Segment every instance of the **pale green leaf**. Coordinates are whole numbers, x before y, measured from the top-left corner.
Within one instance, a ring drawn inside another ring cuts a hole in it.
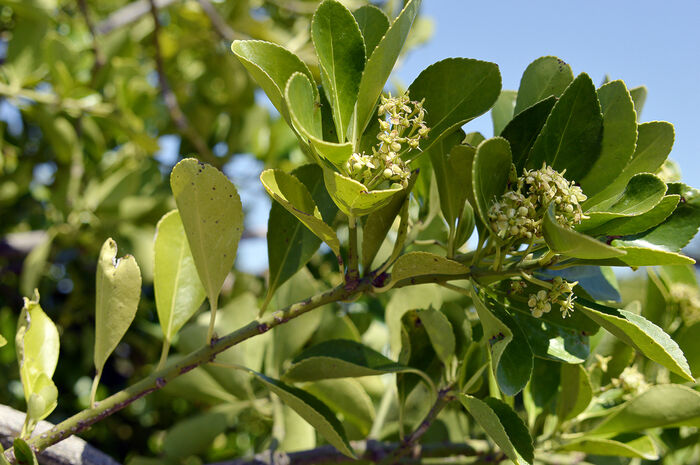
[[[362,183],[348,177],[344,176],[337,172],[324,168],[324,180],[328,191],[336,204],[345,215],[359,217],[364,216],[385,206],[390,202],[393,196],[404,190],[400,185],[386,189],[369,191]]]
[[[306,385],[304,389],[329,406],[330,409],[342,415],[344,419],[354,425],[364,435],[368,434],[375,418],[375,410],[371,399],[367,392],[360,382],[354,379],[329,379],[327,380],[320,380]]]
[[[560,450],[585,452],[586,454],[607,456],[624,457],[633,457],[656,461],[659,457],[657,448],[655,444],[649,436],[642,435],[630,440],[620,441],[611,439],[599,438],[586,438],[567,443]]]
[[[261,381],[287,405],[295,411],[310,424],[332,445],[346,456],[354,458],[355,456],[351,446],[346,437],[343,427],[328,406],[309,393],[257,372],[252,373]]]
[[[694,380],[684,355],[677,343],[659,327],[641,316],[628,311],[615,309],[579,298],[577,307],[588,316],[614,335],[643,354],[648,358],[664,366],[673,372],[690,381]]]
[[[486,305],[485,301],[473,290],[473,286],[470,286],[473,302],[483,329],[483,339],[488,348],[491,353],[491,364],[494,375],[498,376],[498,366],[505,350],[513,339],[513,334],[509,327],[498,318],[494,314]]]
[[[681,197],[677,195],[666,195],[662,199],[655,207],[647,212],[637,216],[616,218],[587,232],[589,234],[594,236],[598,235],[621,236],[636,234],[646,231],[666,220],[673,212],[676,208]]]
[[[47,417],[57,406],[58,392],[57,388],[52,380],[44,373],[40,373],[33,387],[33,391],[27,401],[27,417],[33,424]]]
[[[361,31],[351,12],[340,3],[334,0],[325,0],[316,10],[313,16],[311,27],[311,36],[318,58],[322,84],[333,113],[333,117],[339,142],[344,142],[346,133],[356,101],[365,61],[365,46]]]
[[[34,289],[38,287],[39,282],[44,272],[54,239],[55,233],[52,231],[45,235],[42,241],[32,248],[31,252],[26,257],[22,265],[22,271],[20,277],[20,292],[24,295],[30,295]]]
[[[451,324],[444,314],[432,308],[418,311],[418,316],[427,333],[435,352],[445,366],[448,367],[455,352],[456,341],[454,332]]]
[[[573,79],[573,74],[570,66],[558,58],[551,56],[546,56],[537,59],[528,66],[522,76],[519,87],[514,112],[515,116],[527,108],[551,96],[559,97],[564,91]]]
[[[629,90],[634,106],[636,112],[637,120],[639,120],[645,103],[648,92],[646,86],[639,86]]]
[[[162,448],[165,455],[172,458],[181,458],[203,453],[207,451],[216,437],[227,430],[228,422],[226,413],[219,411],[211,411],[185,419],[177,423],[167,431],[162,440]]]
[[[562,422],[575,417],[584,411],[590,403],[593,397],[593,389],[588,374],[583,366],[578,364],[574,365],[565,363],[561,365],[560,390],[557,402],[556,412],[560,422]]]
[[[154,279],[154,291],[159,321],[166,341],[171,341],[174,336],[199,308],[206,296],[198,275],[180,216],[177,210],[173,210],[162,217],[157,226],[154,248],[155,256]]]
[[[235,260],[239,241],[243,231],[243,212],[238,192],[234,186],[222,172],[210,165],[202,163],[195,159],[189,158],[181,161],[173,168],[170,178],[171,186],[198,274],[212,306],[215,306],[224,280],[231,270]]]
[[[133,256],[127,255],[121,258],[117,259],[117,244],[110,238],[103,243],[98,261],[96,277],[96,304],[94,362],[98,373],[100,373],[108,357],[120,342],[135,317],[141,293],[141,274],[137,263]]]
[[[456,277],[469,275],[470,271],[468,267],[458,262],[427,252],[410,252],[400,256],[393,266],[391,275],[392,285],[401,281],[428,276],[434,277],[436,281],[445,276],[451,276]]]
[[[336,255],[340,257],[340,244],[334,230],[324,222],[323,218],[314,200],[306,186],[295,177],[280,170],[267,169],[261,173],[260,178],[269,195],[306,226],[312,232],[327,244]]]
[[[513,118],[514,114],[514,108],[517,95],[517,91],[509,90],[502,90],[491,111],[491,116],[493,124],[493,132],[494,136],[498,136]]]

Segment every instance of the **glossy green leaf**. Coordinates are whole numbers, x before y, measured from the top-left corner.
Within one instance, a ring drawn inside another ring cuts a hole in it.
[[[624,191],[602,203],[591,207],[586,213],[589,218],[583,220],[580,226],[577,226],[577,230],[586,231],[597,227],[616,218],[638,216],[654,208],[663,198],[667,189],[666,184],[656,176],[650,173],[640,173],[631,178]]]
[[[157,311],[162,330],[166,341],[171,341],[174,336],[199,308],[206,297],[204,289],[200,281],[189,246],[183,225],[177,210],[173,210],[162,217],[158,224],[154,247],[155,257],[154,280],[154,288]]]
[[[224,281],[231,270],[236,257],[238,244],[243,231],[243,214],[240,199],[235,187],[222,172],[210,165],[202,163],[195,159],[189,158],[181,161],[173,168],[170,178],[171,187],[185,231],[196,268],[210,302],[214,307]]]
[[[269,195],[300,221],[312,232],[327,244],[336,255],[340,257],[340,244],[334,230],[324,222],[322,215],[307,187],[295,177],[280,170],[267,169],[261,173],[260,178],[262,183]]]
[[[385,84],[397,60],[418,12],[421,0],[409,0],[405,4],[403,9],[390,26],[383,37],[375,47],[365,66],[359,87],[353,134],[354,139],[358,141],[367,126],[375,111],[375,106],[381,94]]]
[[[39,463],[36,456],[34,450],[21,438],[15,438],[13,442],[13,449],[16,460],[18,465],[38,465]]]
[[[653,386],[636,397],[615,408],[601,423],[587,434],[591,436],[613,436],[624,432],[637,431],[658,427],[685,426],[700,427],[700,393],[686,386],[670,384]]]
[[[555,217],[554,209],[556,204],[551,203],[549,207],[543,223],[543,235],[547,244],[552,251],[571,257],[586,259],[601,259],[624,256],[625,252],[610,246],[591,237],[577,232],[559,224]]]
[[[400,256],[393,266],[391,275],[392,281],[392,285],[401,281],[427,276],[431,276],[435,277],[436,281],[441,277],[448,276],[467,276],[470,272],[469,268],[458,262],[427,252],[410,252]]]
[[[315,428],[317,432],[339,451],[349,457],[354,458],[355,456],[351,446],[346,437],[343,427],[328,406],[309,393],[257,372],[252,373],[261,381],[285,403]]]
[[[674,128],[670,123],[657,121],[639,124],[637,128],[638,136],[635,150],[631,159],[617,178],[600,192],[590,197],[583,206],[594,205],[609,198],[623,189],[634,174],[646,172],[652,173],[656,172],[666,159],[671,150],[674,140]]]
[[[374,50],[388,30],[390,24],[387,16],[381,9],[371,4],[362,6],[353,12],[353,15],[358,24],[364,40],[367,59],[371,56]]]
[[[588,374],[582,365],[561,364],[561,389],[559,393],[556,410],[560,422],[562,422],[575,417],[584,411],[593,399],[593,388],[589,379]]]
[[[290,51],[276,44],[264,41],[246,40],[235,40],[231,46],[232,51],[265,92],[270,100],[284,118],[289,122],[289,112],[284,97],[285,88],[288,80],[296,72],[304,73],[312,83],[314,81],[313,76],[304,62]]]
[[[501,132],[499,135],[509,141],[512,152],[512,158],[518,172],[522,172],[532,147],[540,133],[556,102],[556,98],[551,96],[525,109],[514,117]]]
[[[519,87],[514,112],[515,115],[543,100],[551,96],[558,97],[561,95],[573,80],[573,74],[570,66],[558,58],[551,56],[546,56],[537,59],[528,66],[522,76]]]
[[[558,325],[552,322],[552,319],[536,318],[523,313],[513,313],[512,318],[516,320],[522,331],[533,354],[539,358],[572,364],[577,364],[585,362],[589,355],[590,350],[587,333],[579,329],[574,329]]]
[[[530,380],[533,368],[533,352],[530,347],[527,336],[515,319],[500,305],[490,300],[492,304],[491,307],[495,316],[510,329],[512,336],[512,341],[505,348],[496,367],[496,380],[501,391],[508,396],[513,396],[520,392]]]
[[[517,95],[517,91],[507,90],[502,90],[491,111],[491,115],[493,126],[493,132],[494,136],[498,136],[510,121],[513,119],[515,102]]]
[[[623,257],[613,258],[591,261],[579,261],[579,264],[586,265],[592,264],[598,266],[632,266],[636,267],[641,266],[672,265],[683,265],[694,264],[695,260],[682,254],[665,250],[658,248],[636,247],[625,246],[617,243],[614,239],[611,243],[619,250],[626,253]]]
[[[418,316],[426,331],[436,354],[447,368],[455,352],[456,341],[454,332],[451,324],[444,314],[432,308],[418,311]]]
[[[364,387],[356,379],[329,379],[327,380],[320,380],[306,385],[304,389],[326,404],[332,410],[342,415],[344,419],[352,424],[359,429],[362,435],[368,434],[375,418],[375,410],[371,399]]]
[[[96,277],[96,304],[94,362],[99,375],[107,359],[118,344],[130,326],[136,314],[141,292],[141,274],[137,263],[133,256],[127,255],[121,258],[117,259],[117,244],[110,238],[103,243],[98,261]]]
[[[311,27],[311,36],[318,58],[322,84],[328,100],[333,111],[333,117],[339,141],[344,142],[345,136],[356,101],[365,61],[365,47],[362,34],[351,12],[340,3],[334,0],[325,0],[316,10],[313,16]]]
[[[583,191],[590,196],[605,189],[620,174],[631,159],[636,147],[637,132],[636,115],[632,98],[630,94],[622,81],[616,80],[603,85],[597,92],[603,114],[603,131],[600,155],[587,175],[580,182]]]
[[[302,381],[313,381],[325,379],[370,376],[403,371],[408,368],[389,359],[377,352],[355,341],[341,340],[325,341],[306,350],[294,359],[291,365],[284,375],[285,380],[297,382]]]
[[[555,105],[532,148],[526,164],[528,168],[539,169],[544,162],[560,172],[566,169],[566,177],[571,180],[579,180],[589,173],[600,154],[603,119],[595,88],[589,76],[582,73],[570,84]]]
[[[328,191],[336,204],[346,215],[358,217],[364,216],[385,206],[391,201],[392,197],[404,189],[400,186],[394,187],[387,189],[369,191],[362,183],[333,171],[324,168],[324,180]]]
[[[573,451],[579,451],[587,454],[596,455],[622,457],[633,457],[651,460],[655,460],[659,458],[658,451],[656,446],[649,436],[641,435],[632,440],[620,441],[611,439],[597,438],[586,438],[565,444],[560,450]]]
[[[505,350],[513,339],[513,334],[509,327],[498,318],[494,314],[486,305],[484,301],[477,295],[476,291],[472,290],[472,296],[473,302],[483,328],[483,338],[491,353],[491,363],[494,375],[498,375],[498,367]]]
[[[586,232],[591,235],[625,236],[644,232],[661,223],[669,217],[676,208],[681,197],[677,195],[666,195],[662,199],[655,207],[647,212],[640,215],[629,217],[623,217],[614,219]]]
[[[645,103],[648,92],[646,86],[640,86],[633,88],[629,91],[634,104],[635,112],[636,110],[637,120],[639,120]]]
[[[673,372],[690,381],[694,380],[685,357],[677,343],[670,338],[663,330],[643,317],[628,311],[615,309],[582,299],[578,299],[577,311],[579,309],[611,333],[640,352],[648,358],[664,366]]]
[[[471,172],[475,150],[472,146],[458,145],[463,134],[460,130],[451,135],[446,137],[433,146],[429,152],[430,158],[435,175],[440,199],[440,207],[450,229],[454,228],[457,220],[461,214],[471,189]]]
[[[490,397],[483,400],[461,393],[458,398],[470,414],[487,434],[508,458],[517,464],[531,464],[534,459],[533,441],[524,423],[511,407],[499,400]]]
[[[425,99],[424,106],[426,110],[425,121],[430,130],[428,138],[421,143],[421,149],[425,151],[442,138],[452,133],[466,123],[489,110],[495,103],[501,91],[501,77],[497,64],[465,58],[449,58],[433,64],[421,72],[408,89],[410,99],[418,101]]]
[[[488,217],[488,211],[493,202],[497,201],[506,189],[512,159],[508,140],[498,137],[481,142],[477,148],[472,167],[472,179],[476,208],[482,221],[486,225],[490,224]]]
[[[268,299],[272,296],[278,287],[285,282],[308,262],[318,249],[322,240],[292,214],[279,202],[275,202],[271,207],[268,223],[267,241],[269,266]],[[292,171],[291,175],[299,180],[308,191],[312,200],[319,210],[321,220],[327,224],[332,222],[338,210],[325,189],[322,170],[317,164],[307,164]]]
[[[289,110],[292,121],[299,132],[306,138],[317,142],[323,145],[322,118],[322,114],[321,105],[318,93],[312,83],[306,75],[296,71],[288,80],[283,90],[285,98],[289,104]]]

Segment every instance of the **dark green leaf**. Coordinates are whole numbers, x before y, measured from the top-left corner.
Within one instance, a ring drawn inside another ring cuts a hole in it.
[[[510,328],[498,318],[494,314],[487,306],[485,302],[477,294],[472,288],[472,299],[483,329],[483,339],[487,345],[491,353],[491,363],[494,375],[498,376],[498,368],[501,358],[509,344],[513,339],[513,334]]]
[[[372,4],[364,5],[353,12],[353,15],[358,24],[364,40],[367,59],[371,56],[374,50],[388,30],[389,26],[389,20],[385,13],[379,8]]]
[[[497,137],[481,142],[477,148],[472,167],[472,181],[476,207],[482,222],[486,225],[490,224],[488,217],[488,211],[493,202],[497,201],[506,189],[512,161],[510,147],[507,140]]]
[[[558,58],[551,56],[546,56],[537,59],[528,66],[522,76],[519,87],[514,112],[515,115],[543,100],[551,96],[559,97],[569,85],[573,79],[573,74],[570,66]]]
[[[18,465],[38,465],[39,463],[33,450],[23,439],[19,438],[15,438],[13,442],[13,449],[16,460]]]
[[[555,324],[542,318],[537,318],[521,313],[511,315],[522,329],[528,344],[535,356],[544,359],[573,364],[583,363],[589,356],[588,336],[585,331],[572,329]]]
[[[583,72],[572,82],[555,105],[532,148],[526,164],[528,168],[539,169],[544,162],[560,172],[566,169],[566,177],[571,180],[581,180],[590,170],[600,155],[603,119],[595,88],[589,76]]]
[[[581,365],[561,364],[561,388],[558,399],[557,406],[557,414],[560,422],[562,422],[575,417],[584,411],[590,403],[593,397],[593,388],[585,368]]]
[[[447,368],[455,353],[455,348],[456,344],[455,335],[451,324],[445,315],[432,308],[418,311],[418,317],[423,325],[433,347],[438,357]]]
[[[325,0],[315,11],[311,26],[311,35],[318,58],[322,84],[328,100],[333,111],[333,117],[339,142],[344,142],[346,133],[357,98],[361,78],[365,63],[365,47],[362,34],[351,12],[340,3],[334,0]]]
[[[434,171],[440,198],[440,206],[444,217],[450,229],[454,228],[470,190],[471,182],[471,170],[475,149],[464,145],[458,145],[463,136],[462,131],[457,131],[451,135],[445,137],[429,150],[429,157]]]
[[[551,96],[525,109],[514,117],[500,133],[502,137],[509,141],[511,146],[513,162],[519,173],[523,170],[532,147],[540,133],[556,102],[556,98]]]
[[[496,369],[496,377],[500,390],[505,394],[509,396],[514,396],[522,390],[530,379],[533,368],[533,353],[528,342],[526,335],[518,324],[510,314],[502,307],[495,303],[492,307],[497,318],[509,328],[512,333],[512,341],[505,348]]]

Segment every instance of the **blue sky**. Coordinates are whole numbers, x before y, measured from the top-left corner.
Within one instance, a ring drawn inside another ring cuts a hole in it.
[[[697,135],[700,121],[700,0],[636,1],[510,0],[488,1],[448,0],[423,0],[422,14],[433,18],[435,25],[433,38],[427,44],[411,52],[398,71],[399,76],[407,85],[427,66],[443,58],[460,56],[495,62],[500,66],[504,89],[517,89],[522,73],[529,63],[540,56],[555,55],[570,64],[575,74],[586,71],[597,84],[608,74],[613,79],[623,79],[629,88],[645,84],[649,92],[640,121],[664,120],[675,124],[676,138],[671,157],[680,163],[685,182],[700,187],[700,139]],[[472,122],[465,129],[479,131],[488,136],[492,135],[490,117],[486,116]]]

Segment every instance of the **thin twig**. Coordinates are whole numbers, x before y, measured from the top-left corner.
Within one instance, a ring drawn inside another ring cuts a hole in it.
[[[95,60],[91,73],[92,73],[91,82],[91,87],[95,87],[97,77],[99,72],[105,64],[105,57],[101,49],[97,40],[97,36],[94,25],[90,16],[86,0],[77,0],[79,8],[90,33],[92,42],[92,48]]]
[[[238,33],[231,28],[221,16],[212,3],[208,0],[198,0],[200,6],[209,19],[214,29],[220,37],[226,41],[231,42],[235,40],[250,39],[250,37],[244,34]]]
[[[189,140],[195,148],[200,158],[214,165],[220,164],[200,135],[195,130],[190,123],[188,119],[181,109],[176,96],[169,83],[165,72],[159,38],[160,28],[160,21],[158,17],[158,10],[155,0],[149,0],[151,7],[151,14],[154,22],[153,39],[153,43],[155,50],[155,60],[159,84],[164,101],[168,109],[171,118],[180,133]]]

